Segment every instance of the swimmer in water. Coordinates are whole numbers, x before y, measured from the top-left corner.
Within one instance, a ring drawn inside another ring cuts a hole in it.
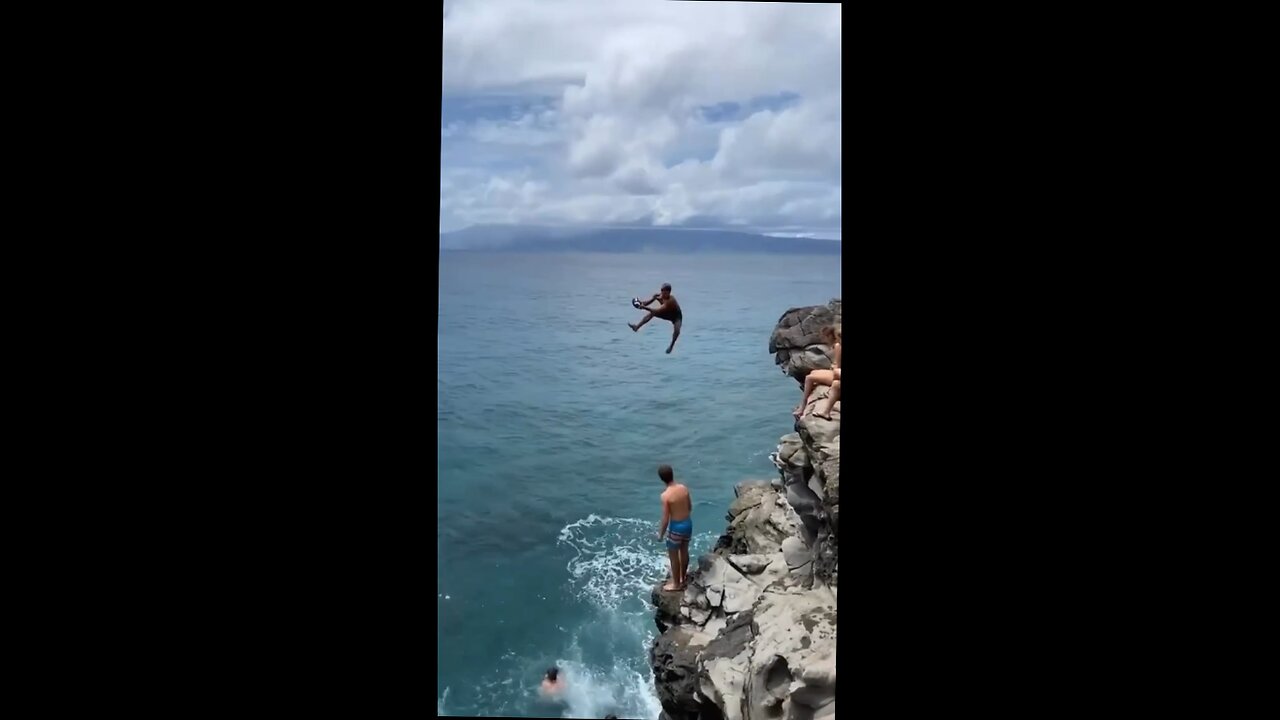
[[[564,680],[559,678],[559,672],[558,668],[554,666],[548,670],[541,684],[541,691],[544,696],[550,698],[556,698],[561,694],[564,688],[565,684]]]

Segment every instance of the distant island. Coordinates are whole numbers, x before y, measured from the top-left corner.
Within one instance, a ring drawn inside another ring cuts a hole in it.
[[[440,250],[452,252],[554,253],[559,252],[647,253],[740,253],[840,255],[842,242],[836,240],[778,237],[749,233],[720,230],[698,230],[663,228],[558,228],[532,226],[489,225],[469,227],[461,230],[440,234]]]

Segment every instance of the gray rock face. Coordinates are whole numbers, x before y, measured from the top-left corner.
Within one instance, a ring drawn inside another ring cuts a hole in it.
[[[829,386],[819,386],[811,393],[809,402],[802,417],[795,424],[795,428],[806,448],[825,448],[839,442],[840,422],[843,400],[837,400],[831,411],[829,420],[817,416],[813,411],[824,409],[830,390]]]
[[[719,636],[705,647],[701,654],[703,659],[708,659],[716,657],[731,658],[736,657],[748,649],[748,645],[755,637],[752,630],[753,616],[751,612],[745,612],[735,618],[724,627]]]
[[[759,506],[770,485],[766,483],[755,483],[757,484],[739,485],[737,489],[737,496],[730,506],[726,519],[731,521],[744,512]]]
[[[740,482],[726,516],[728,525],[712,552],[698,559],[685,592],[662,593],[660,584],[654,589],[655,620],[661,632],[651,648],[651,661],[664,717],[673,720],[815,720],[835,717],[836,594],[838,590],[839,451],[841,401],[833,405],[831,421],[812,416],[813,409],[824,406],[829,390],[822,386],[814,392],[793,433],[783,437],[771,459],[778,471],[777,480]],[[830,366],[829,349],[819,344],[818,332],[824,325],[840,322],[840,300],[825,305],[792,309],[782,316],[768,346],[784,373],[801,380],[810,369]]]
[[[833,534],[838,536],[839,484],[839,473],[840,461],[838,454],[833,457],[822,462],[818,468],[818,475],[824,491],[824,508],[828,516]]]
[[[836,606],[834,595],[828,590],[818,587],[811,591],[799,594],[766,594],[757,606],[754,615],[757,638],[748,671],[748,694],[756,706],[780,708],[784,717],[808,717],[813,712],[824,709],[834,702],[836,674],[835,660]]]
[[[816,578],[829,585],[838,585],[839,465],[841,420],[843,400],[837,401],[832,407],[829,420],[818,417],[812,412],[825,406],[830,392],[830,387],[819,386],[811,394],[809,402],[795,424],[795,435],[784,436],[774,457],[787,496],[801,522],[805,544],[813,550],[813,571]],[[788,312],[783,320],[798,323],[791,329],[780,327],[775,332],[775,338],[781,333],[795,342],[818,341],[816,337],[811,338],[803,333],[805,318],[817,318],[823,322],[838,315],[839,303],[833,300],[834,306],[809,308],[809,315],[804,314],[802,309]],[[803,369],[801,377],[809,370]]]
[[[681,597],[680,593],[666,592],[662,588],[666,581],[662,581],[655,586],[651,595],[651,600],[656,608],[655,619],[659,632],[665,632],[669,627],[680,624],[685,620],[681,611]]]
[[[664,712],[674,718],[684,718],[690,713],[697,713],[701,705],[698,696],[700,671],[696,663],[698,646],[694,645],[692,632],[684,628],[674,628],[659,635],[651,650],[650,659],[655,679],[655,687]]]
[[[781,367],[782,371],[801,382],[810,370],[820,368],[831,368],[831,349],[822,343],[819,333],[823,326],[841,323],[841,300],[835,299],[826,304],[789,309],[779,320],[769,341],[768,352],[775,354],[775,363]]]
[[[771,557],[764,555],[737,555],[728,557],[728,561],[736,570],[745,575],[755,575],[760,573],[766,569],[772,560]]]
[[[780,470],[786,468],[802,468],[808,463],[803,440],[797,432],[782,437],[775,455],[775,463]]]
[[[731,506],[729,513],[729,526],[717,542],[716,551],[731,555],[771,554],[777,551],[782,539],[794,533],[800,520],[785,501],[780,501],[777,490],[767,483],[759,483],[744,489]]]
[[[795,537],[791,537],[784,540],[781,547],[784,558],[789,569],[793,571],[800,569],[812,562],[812,555],[810,551],[800,539]]]

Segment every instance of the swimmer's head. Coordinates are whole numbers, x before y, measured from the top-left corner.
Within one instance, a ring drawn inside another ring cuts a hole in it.
[[[558,668],[553,666],[546,671],[546,679],[553,683],[557,682],[559,672]]]
[[[658,474],[662,481],[668,484],[673,481],[673,470],[670,465],[663,464],[658,467]]]
[[[660,293],[663,298],[669,297],[671,290],[671,285],[665,282],[660,289]]]

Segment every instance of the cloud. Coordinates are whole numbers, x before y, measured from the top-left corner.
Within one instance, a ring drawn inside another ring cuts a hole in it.
[[[828,4],[690,3],[649,0],[451,0],[445,3],[441,145],[441,230],[484,222],[606,223],[748,225],[791,233],[838,231],[840,219],[840,6]]]
[[[615,187],[622,191],[635,195],[658,195],[660,191],[655,178],[661,176],[661,169],[655,166],[650,161],[638,160],[629,163],[615,172],[611,178]]]
[[[718,153],[712,162],[720,172],[739,178],[760,180],[794,175],[802,179],[812,177],[830,177],[838,182],[841,164],[841,123],[838,99],[829,96],[818,101],[808,101],[776,113],[768,110],[755,113],[740,124],[721,131]]]

